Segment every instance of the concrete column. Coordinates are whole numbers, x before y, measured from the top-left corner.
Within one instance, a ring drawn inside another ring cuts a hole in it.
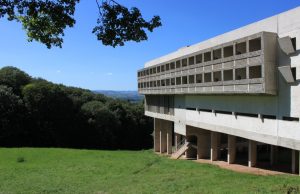
[[[160,119],[160,153],[164,153],[167,152],[168,154],[172,152],[172,122]]]
[[[210,132],[203,132],[198,135],[197,144],[197,155],[198,159],[205,159],[210,158],[210,146],[211,148],[210,142],[211,136]]]
[[[248,166],[250,167],[254,167],[256,165],[257,157],[257,145],[256,141],[249,140],[248,149]]]
[[[154,121],[154,151],[156,152],[160,152],[160,123],[159,119],[155,118]]]
[[[270,162],[271,166],[277,163],[278,157],[278,147],[274,145],[271,145],[270,152]]]
[[[210,152],[211,150],[210,157],[211,161],[214,161],[218,159],[219,155],[219,146],[220,134],[217,132],[211,132],[211,147]]]
[[[292,173],[297,173],[299,168],[299,151],[295,150],[292,150]]]
[[[167,144],[166,140],[167,136],[166,129],[162,128],[160,130],[160,153],[165,153],[167,150]]]
[[[172,129],[169,125],[166,131],[167,131],[167,154],[172,154]]]
[[[236,137],[231,135],[228,135],[228,147],[227,160],[228,164],[231,164],[235,162],[236,154]]]
[[[181,135],[180,134],[176,134],[175,132],[175,148],[177,149],[179,144],[181,143]]]

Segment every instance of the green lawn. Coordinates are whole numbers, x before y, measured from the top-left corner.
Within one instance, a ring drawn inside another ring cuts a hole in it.
[[[0,193],[95,193],[99,194],[108,193],[116,194],[123,193],[197,193],[300,193],[300,177],[284,175],[272,176],[260,176],[238,173],[222,169],[212,165],[206,164],[201,164],[190,161],[178,160],[172,160],[162,156],[158,156],[149,150],[145,151],[100,151],[61,149],[40,149],[32,148],[12,149],[0,148]]]

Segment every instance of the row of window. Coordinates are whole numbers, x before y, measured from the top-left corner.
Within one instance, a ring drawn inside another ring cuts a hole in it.
[[[211,72],[195,74],[193,75],[181,76],[173,78],[158,80],[154,81],[144,82],[138,83],[138,88],[145,88],[154,87],[167,86],[182,85],[186,84],[203,83],[226,81],[240,80],[247,79],[247,71],[246,67],[242,68],[239,68],[220,71]],[[262,78],[262,66],[260,65],[258,66],[250,66],[249,69],[249,75],[248,79]]]
[[[234,45],[227,46],[222,48],[220,48],[193,56],[179,60],[175,61],[165,64],[151,68],[138,72],[138,77],[140,77],[154,74],[167,71],[176,69],[190,65],[200,64],[200,63],[230,57],[234,55],[238,55],[243,54],[247,52],[247,43],[249,48],[249,52],[251,52],[261,50],[261,39],[260,37],[251,40],[243,42],[238,43]]]
[[[219,110],[205,109],[189,107],[186,107],[186,110],[194,110],[200,112],[210,112],[215,114],[215,115],[219,114],[223,114],[239,116],[251,117],[265,119],[271,119],[276,120],[277,118],[277,116],[276,115],[272,115],[256,114],[252,113],[236,112],[227,111]],[[287,121],[298,121],[299,123],[299,118],[297,117],[282,116],[281,119]]]
[[[169,114],[174,115],[174,96],[170,95],[146,95],[145,98],[146,98],[145,109],[147,111],[159,113],[165,114]]]

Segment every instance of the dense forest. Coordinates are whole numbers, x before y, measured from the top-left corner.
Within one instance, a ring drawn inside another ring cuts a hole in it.
[[[14,67],[3,67],[0,71],[0,146],[5,147],[64,147],[77,148],[100,149],[144,149],[152,147],[152,139],[151,135],[153,127],[152,120],[144,115],[144,110],[142,102],[138,103],[132,103],[122,100],[115,99],[107,97],[101,94],[96,94],[91,91],[79,88],[69,87],[59,84],[55,84],[40,78],[33,78],[26,73]]]

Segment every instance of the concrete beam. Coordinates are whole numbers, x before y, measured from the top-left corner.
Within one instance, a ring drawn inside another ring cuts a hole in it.
[[[236,156],[236,137],[231,135],[228,135],[228,147],[227,160],[228,164],[231,164],[235,162]]]
[[[257,145],[256,141],[250,140],[249,139],[248,150],[248,166],[250,167],[254,167],[256,165],[257,159]]]

